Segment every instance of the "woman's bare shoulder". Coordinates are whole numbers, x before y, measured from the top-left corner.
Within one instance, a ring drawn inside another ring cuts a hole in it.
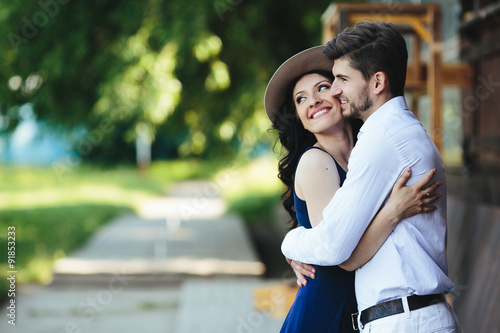
[[[304,153],[299,161],[297,168],[298,172],[300,167],[300,169],[306,169],[310,171],[319,170],[323,169],[324,167],[331,166],[335,166],[335,163],[332,157],[325,150],[319,149],[314,148],[310,149]]]
[[[338,172],[333,158],[325,151],[318,149],[310,149],[304,153],[297,166],[295,177],[296,184],[300,186],[311,184],[317,184],[323,180],[328,181],[332,179],[334,180],[338,179]]]
[[[318,149],[311,149],[304,153],[297,167],[295,178],[295,190],[298,197],[308,203],[308,207],[310,220],[313,226],[321,220],[322,211],[333,196],[339,185],[339,175],[333,158],[325,151]]]

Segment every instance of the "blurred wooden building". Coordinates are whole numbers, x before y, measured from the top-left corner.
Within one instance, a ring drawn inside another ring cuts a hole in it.
[[[459,318],[464,332],[500,332],[500,318],[497,314],[500,304],[500,62],[500,4],[499,0],[443,1],[415,5],[404,1],[389,3],[374,1],[367,3],[333,3],[325,12],[322,18],[324,44],[345,28],[363,19],[389,22],[395,24],[406,39],[409,50],[409,61],[406,86],[407,98],[410,108],[423,123],[442,155],[447,168],[448,190],[448,251],[449,275],[456,285],[456,290],[449,298]],[[455,47],[456,57],[448,56]],[[443,33],[446,29],[448,37],[443,41]]]

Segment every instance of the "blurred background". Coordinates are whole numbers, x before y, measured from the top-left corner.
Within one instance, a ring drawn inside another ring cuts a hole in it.
[[[288,297],[295,289],[280,289],[294,278],[280,252],[280,242],[289,225],[280,204],[281,185],[277,178],[277,163],[281,150],[264,111],[263,98],[267,82],[283,60],[306,48],[325,43],[347,26],[364,17],[396,23],[407,40],[410,55],[406,99],[441,151],[448,172],[449,274],[458,287],[450,297],[465,331],[500,332],[500,320],[493,315],[500,304],[500,171],[500,117],[497,111],[500,100],[500,1],[487,0],[395,1],[359,1],[336,3],[331,1],[195,0],[188,2],[177,0],[92,0],[88,1],[50,0],[30,1],[0,0],[0,123],[0,299],[7,308],[16,299],[17,324],[33,332],[125,332],[142,328],[146,332],[273,332],[280,328]],[[0,326],[2,332],[13,328],[8,308]],[[52,296],[62,306],[46,310]],[[110,288],[117,273],[124,284]],[[48,326],[40,325],[41,320],[50,318]],[[11,279],[15,275],[15,296]],[[97,303],[84,303],[94,297]],[[127,302],[131,308],[119,308]]]

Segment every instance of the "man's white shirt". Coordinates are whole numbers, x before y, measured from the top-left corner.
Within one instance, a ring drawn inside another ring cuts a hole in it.
[[[443,195],[434,204],[438,209],[430,213],[419,214],[400,222],[373,258],[367,263],[356,271],[355,288],[359,311],[386,300],[417,294],[422,295],[454,291],[454,285],[447,275],[446,246],[446,182],[444,166],[439,152],[421,124],[407,107],[404,98],[400,96],[390,100],[372,114],[360,129],[357,142],[349,160],[347,178],[323,212],[324,220],[312,229],[296,228],[287,234],[282,244],[282,252],[288,258],[306,263],[326,266],[339,264],[348,259],[371,221],[389,196],[395,182],[407,167],[411,168],[412,174],[407,186],[415,183],[433,168],[438,168],[432,180],[444,183],[436,190]]]

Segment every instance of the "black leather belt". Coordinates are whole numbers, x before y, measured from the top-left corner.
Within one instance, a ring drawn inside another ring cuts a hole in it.
[[[363,326],[369,322],[378,319],[397,314],[404,313],[404,309],[402,299],[397,299],[380,303],[374,306],[368,308],[362,311],[360,317],[360,321]],[[433,294],[431,295],[414,295],[407,297],[409,309],[410,311],[422,308],[431,305],[439,303],[444,301],[444,296],[441,294]],[[357,317],[358,313],[352,315],[353,328],[358,331],[358,328]]]

